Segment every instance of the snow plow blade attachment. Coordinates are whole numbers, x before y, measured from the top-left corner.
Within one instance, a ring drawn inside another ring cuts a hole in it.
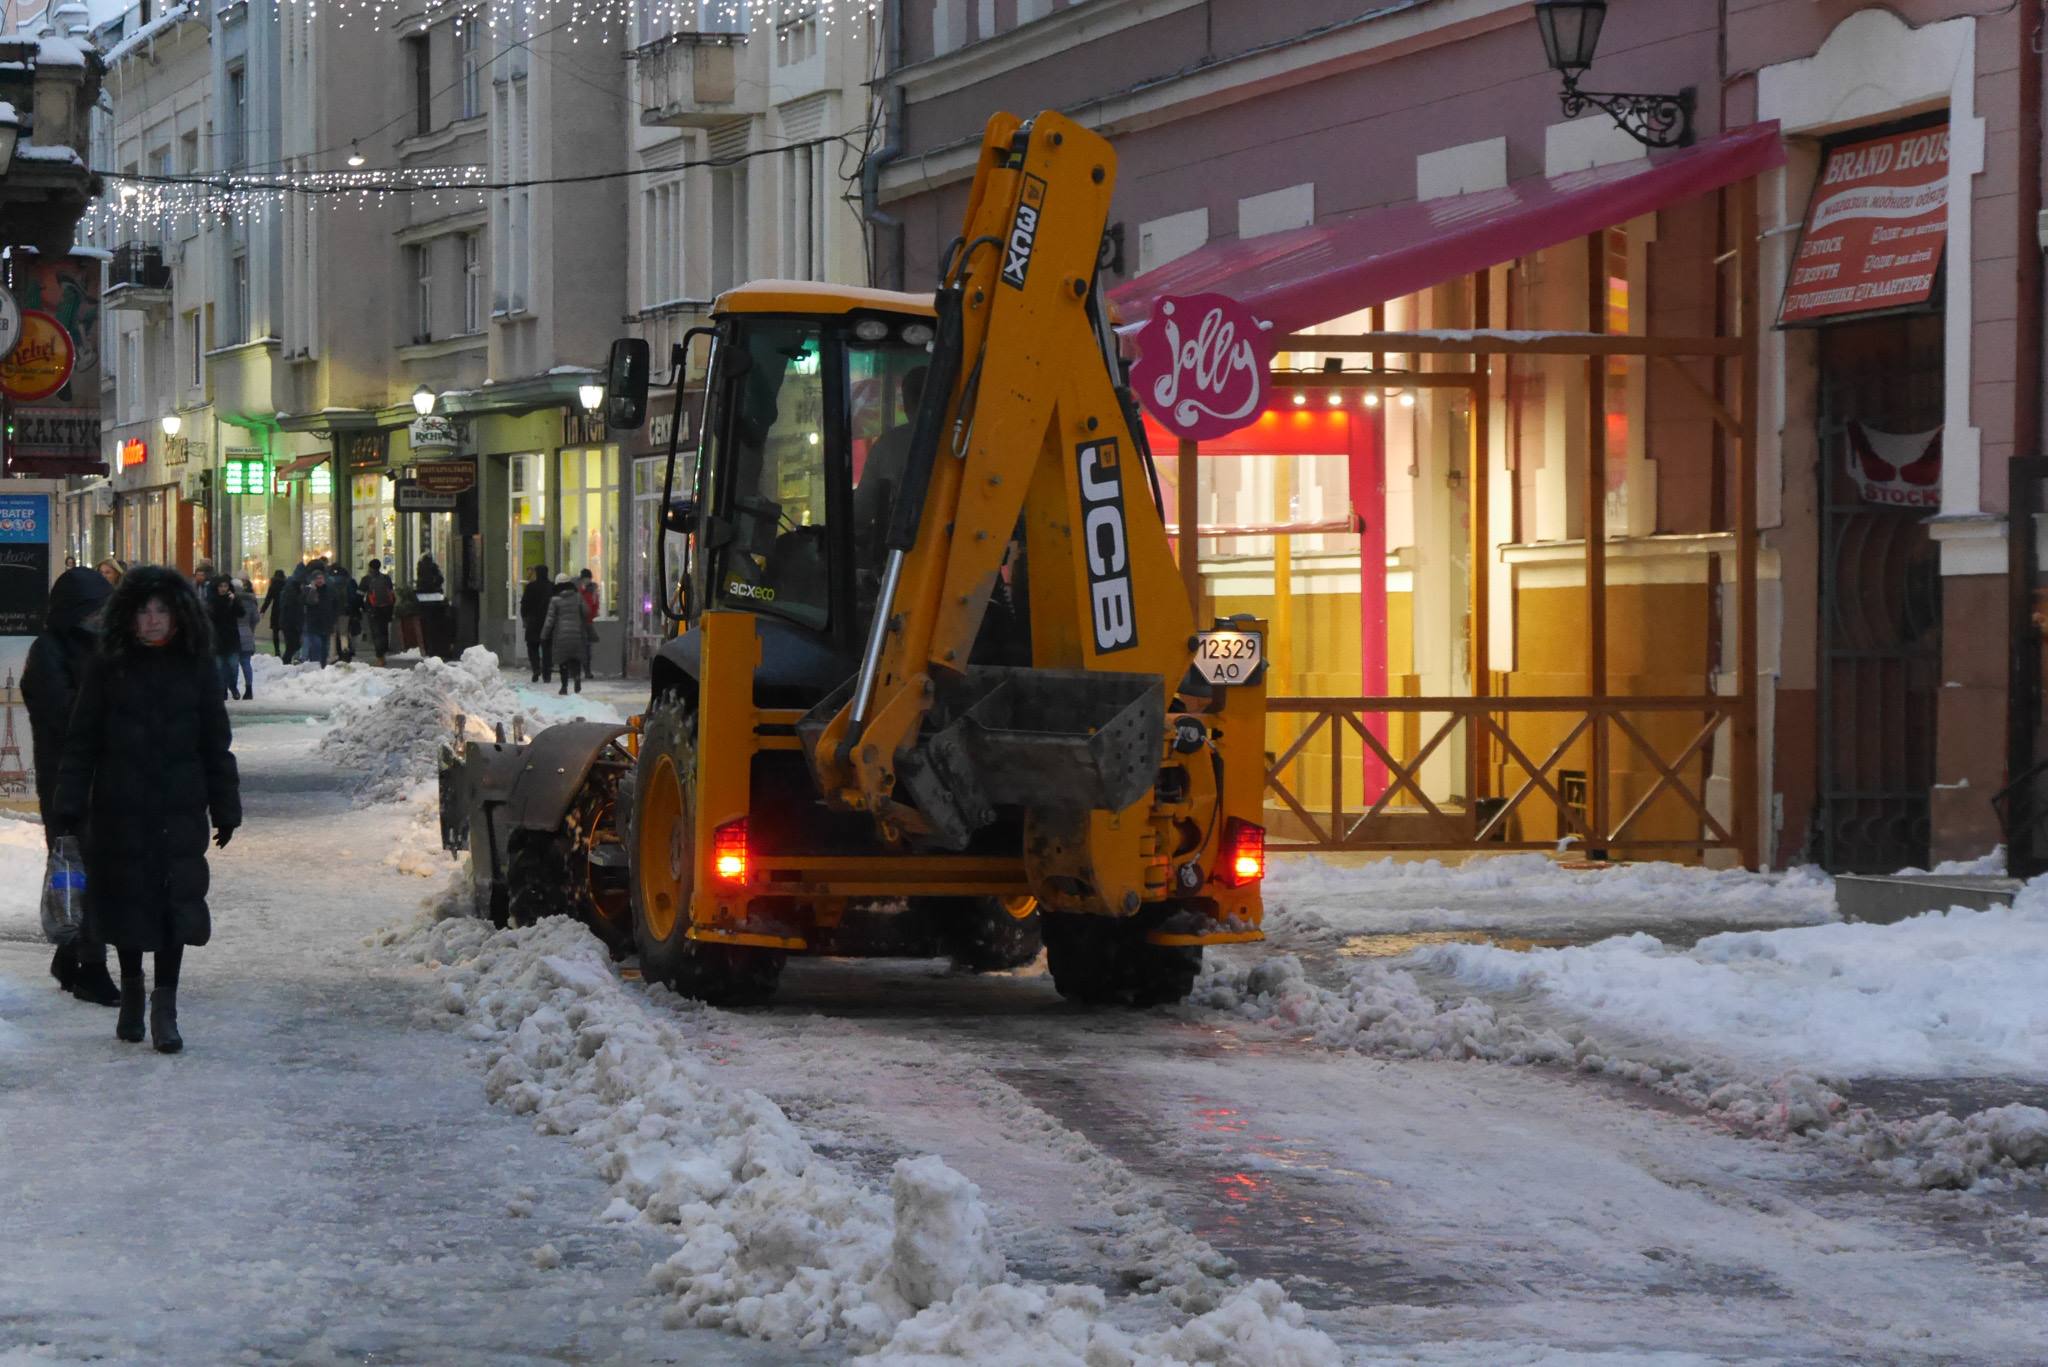
[[[919,744],[902,759],[900,773],[915,804],[930,822],[933,843],[963,849],[974,832],[994,821],[999,806],[1038,812],[1121,811],[1149,794],[1159,771],[1164,735],[1164,688],[1156,675],[985,666],[938,685],[932,726]]]

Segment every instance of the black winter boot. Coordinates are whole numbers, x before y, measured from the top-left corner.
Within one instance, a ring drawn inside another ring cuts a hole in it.
[[[104,957],[104,949],[84,951],[80,958],[80,964],[70,992],[79,1000],[104,1006],[118,1006],[122,999],[122,995],[109,973]]]
[[[173,1054],[182,1050],[182,1039],[177,1026],[175,989],[160,988],[150,995],[150,1033],[155,1049],[163,1054]]]
[[[120,987],[119,1013],[116,1028],[117,1039],[127,1042],[141,1042],[144,1038],[145,982],[140,975],[132,977],[124,975]]]
[[[68,992],[72,990],[77,979],[77,966],[71,943],[57,946],[50,965],[50,972],[57,982],[61,990]]]

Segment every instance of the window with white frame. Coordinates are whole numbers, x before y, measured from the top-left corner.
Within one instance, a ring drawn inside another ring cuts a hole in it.
[[[125,421],[135,421],[141,414],[143,379],[140,362],[140,337],[135,331],[121,333],[121,366],[116,378],[119,391],[121,413]]]
[[[226,169],[235,170],[242,168],[246,161],[247,72],[244,67],[238,65],[229,68],[226,74],[227,84],[223,115],[221,162]]]
[[[704,33],[730,33],[745,34],[750,32],[752,0],[698,0],[698,14],[696,31]]]
[[[712,172],[712,295],[717,294],[742,282],[748,270],[746,220],[747,168],[744,164],[715,168]]]
[[[782,159],[782,273],[790,278],[820,279],[824,277],[824,240],[826,193],[825,174],[827,159],[823,146],[799,146],[785,152]]]
[[[642,193],[642,246],[640,266],[640,306],[647,310],[677,302],[685,296],[683,244],[684,234],[684,182],[679,178],[649,186]]]
[[[475,118],[483,112],[482,98],[481,13],[459,18],[458,45],[461,79],[460,117],[464,119]]]
[[[413,282],[413,340],[416,344],[431,341],[433,333],[433,297],[432,242],[417,243],[409,249]]]
[[[493,203],[493,308],[495,313],[520,313],[528,308],[531,263],[530,258],[531,191],[515,184],[531,178],[531,109],[526,77],[514,74],[493,84],[493,156],[495,179],[512,186],[495,192]]]
[[[820,22],[816,0],[804,0],[804,3],[784,3],[780,6],[775,31],[775,58],[777,66],[786,66],[806,61],[818,51]]]
[[[464,307],[464,332],[470,336],[483,331],[484,305],[483,255],[480,234],[473,232],[461,235],[463,259]]]
[[[230,343],[240,343],[250,340],[250,288],[249,261],[246,253],[238,253],[233,257],[230,274]]]

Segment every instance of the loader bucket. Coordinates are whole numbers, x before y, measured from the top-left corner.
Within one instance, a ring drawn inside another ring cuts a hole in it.
[[[1156,782],[1164,737],[1164,686],[1158,676],[1085,671],[985,667],[938,687],[933,729],[899,768],[914,801],[932,823],[934,839],[955,849],[995,818],[997,806],[1036,811],[1122,810],[1143,797]]]

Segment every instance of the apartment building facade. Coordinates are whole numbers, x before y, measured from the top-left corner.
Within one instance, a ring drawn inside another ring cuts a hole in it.
[[[708,307],[720,292],[750,278],[866,283],[867,261],[858,193],[860,154],[871,122],[869,89],[879,16],[863,6],[841,6],[835,15],[809,5],[703,0],[692,13],[644,14],[630,50],[626,130],[635,176],[628,209],[627,314],[633,332],[648,339],[661,379],[672,349],[708,320]],[[664,629],[654,536],[670,433],[674,391],[663,386],[653,397],[649,424],[625,448],[632,491],[629,650],[636,667],[650,656]],[[694,447],[693,416],[706,351],[701,340],[693,351],[679,446]]]
[[[2039,447],[2039,48],[2029,8],[1839,0],[1613,0],[1586,88],[1691,94],[1693,146],[1652,154],[1597,107],[1567,119],[1530,3],[1505,0],[1227,7],[1190,0],[908,0],[890,10],[887,157],[872,179],[881,283],[928,284],[958,222],[982,122],[992,109],[1060,108],[1112,137],[1119,157],[1116,299],[1129,320],[1192,288],[1324,303],[1288,318],[1275,406],[1323,400],[1300,376],[1329,369],[1360,436],[1273,433],[1195,458],[1195,496],[1182,503],[1167,461],[1168,498],[1199,518],[1204,603],[1292,623],[1274,692],[1382,701],[1352,713],[1468,832],[1542,840],[1613,832],[1567,814],[1592,785],[1634,829],[1711,859],[1744,851],[1705,832],[1746,830],[1753,860],[1876,869],[1984,853],[2002,838],[1996,795],[2008,780],[2009,460]],[[1812,291],[1844,206],[1822,193],[1881,164],[1896,166],[1923,213],[1897,279]],[[1503,740],[1480,728],[1478,698],[1590,695],[1593,732],[1506,718]],[[1719,338],[1724,360],[1659,359],[1629,339],[1596,365],[1559,340],[1589,332]],[[1389,769],[1355,749],[1344,783],[1354,816],[1386,792]],[[1473,722],[1418,758],[1437,726],[1398,698],[1442,697]],[[1701,697],[1710,726],[1641,711],[1612,700]],[[1454,261],[1474,223],[1499,230],[1495,258]],[[1500,814],[1534,769],[1553,787]],[[1550,333],[1549,354],[1507,354],[1525,332]],[[1374,332],[1397,333],[1429,351],[1372,350]],[[1754,406],[1743,406],[1743,354],[1758,367]],[[1491,333],[1461,355],[1437,335]],[[1595,666],[1585,652],[1596,611],[1606,622]],[[1754,554],[1741,524],[1754,500]]]

